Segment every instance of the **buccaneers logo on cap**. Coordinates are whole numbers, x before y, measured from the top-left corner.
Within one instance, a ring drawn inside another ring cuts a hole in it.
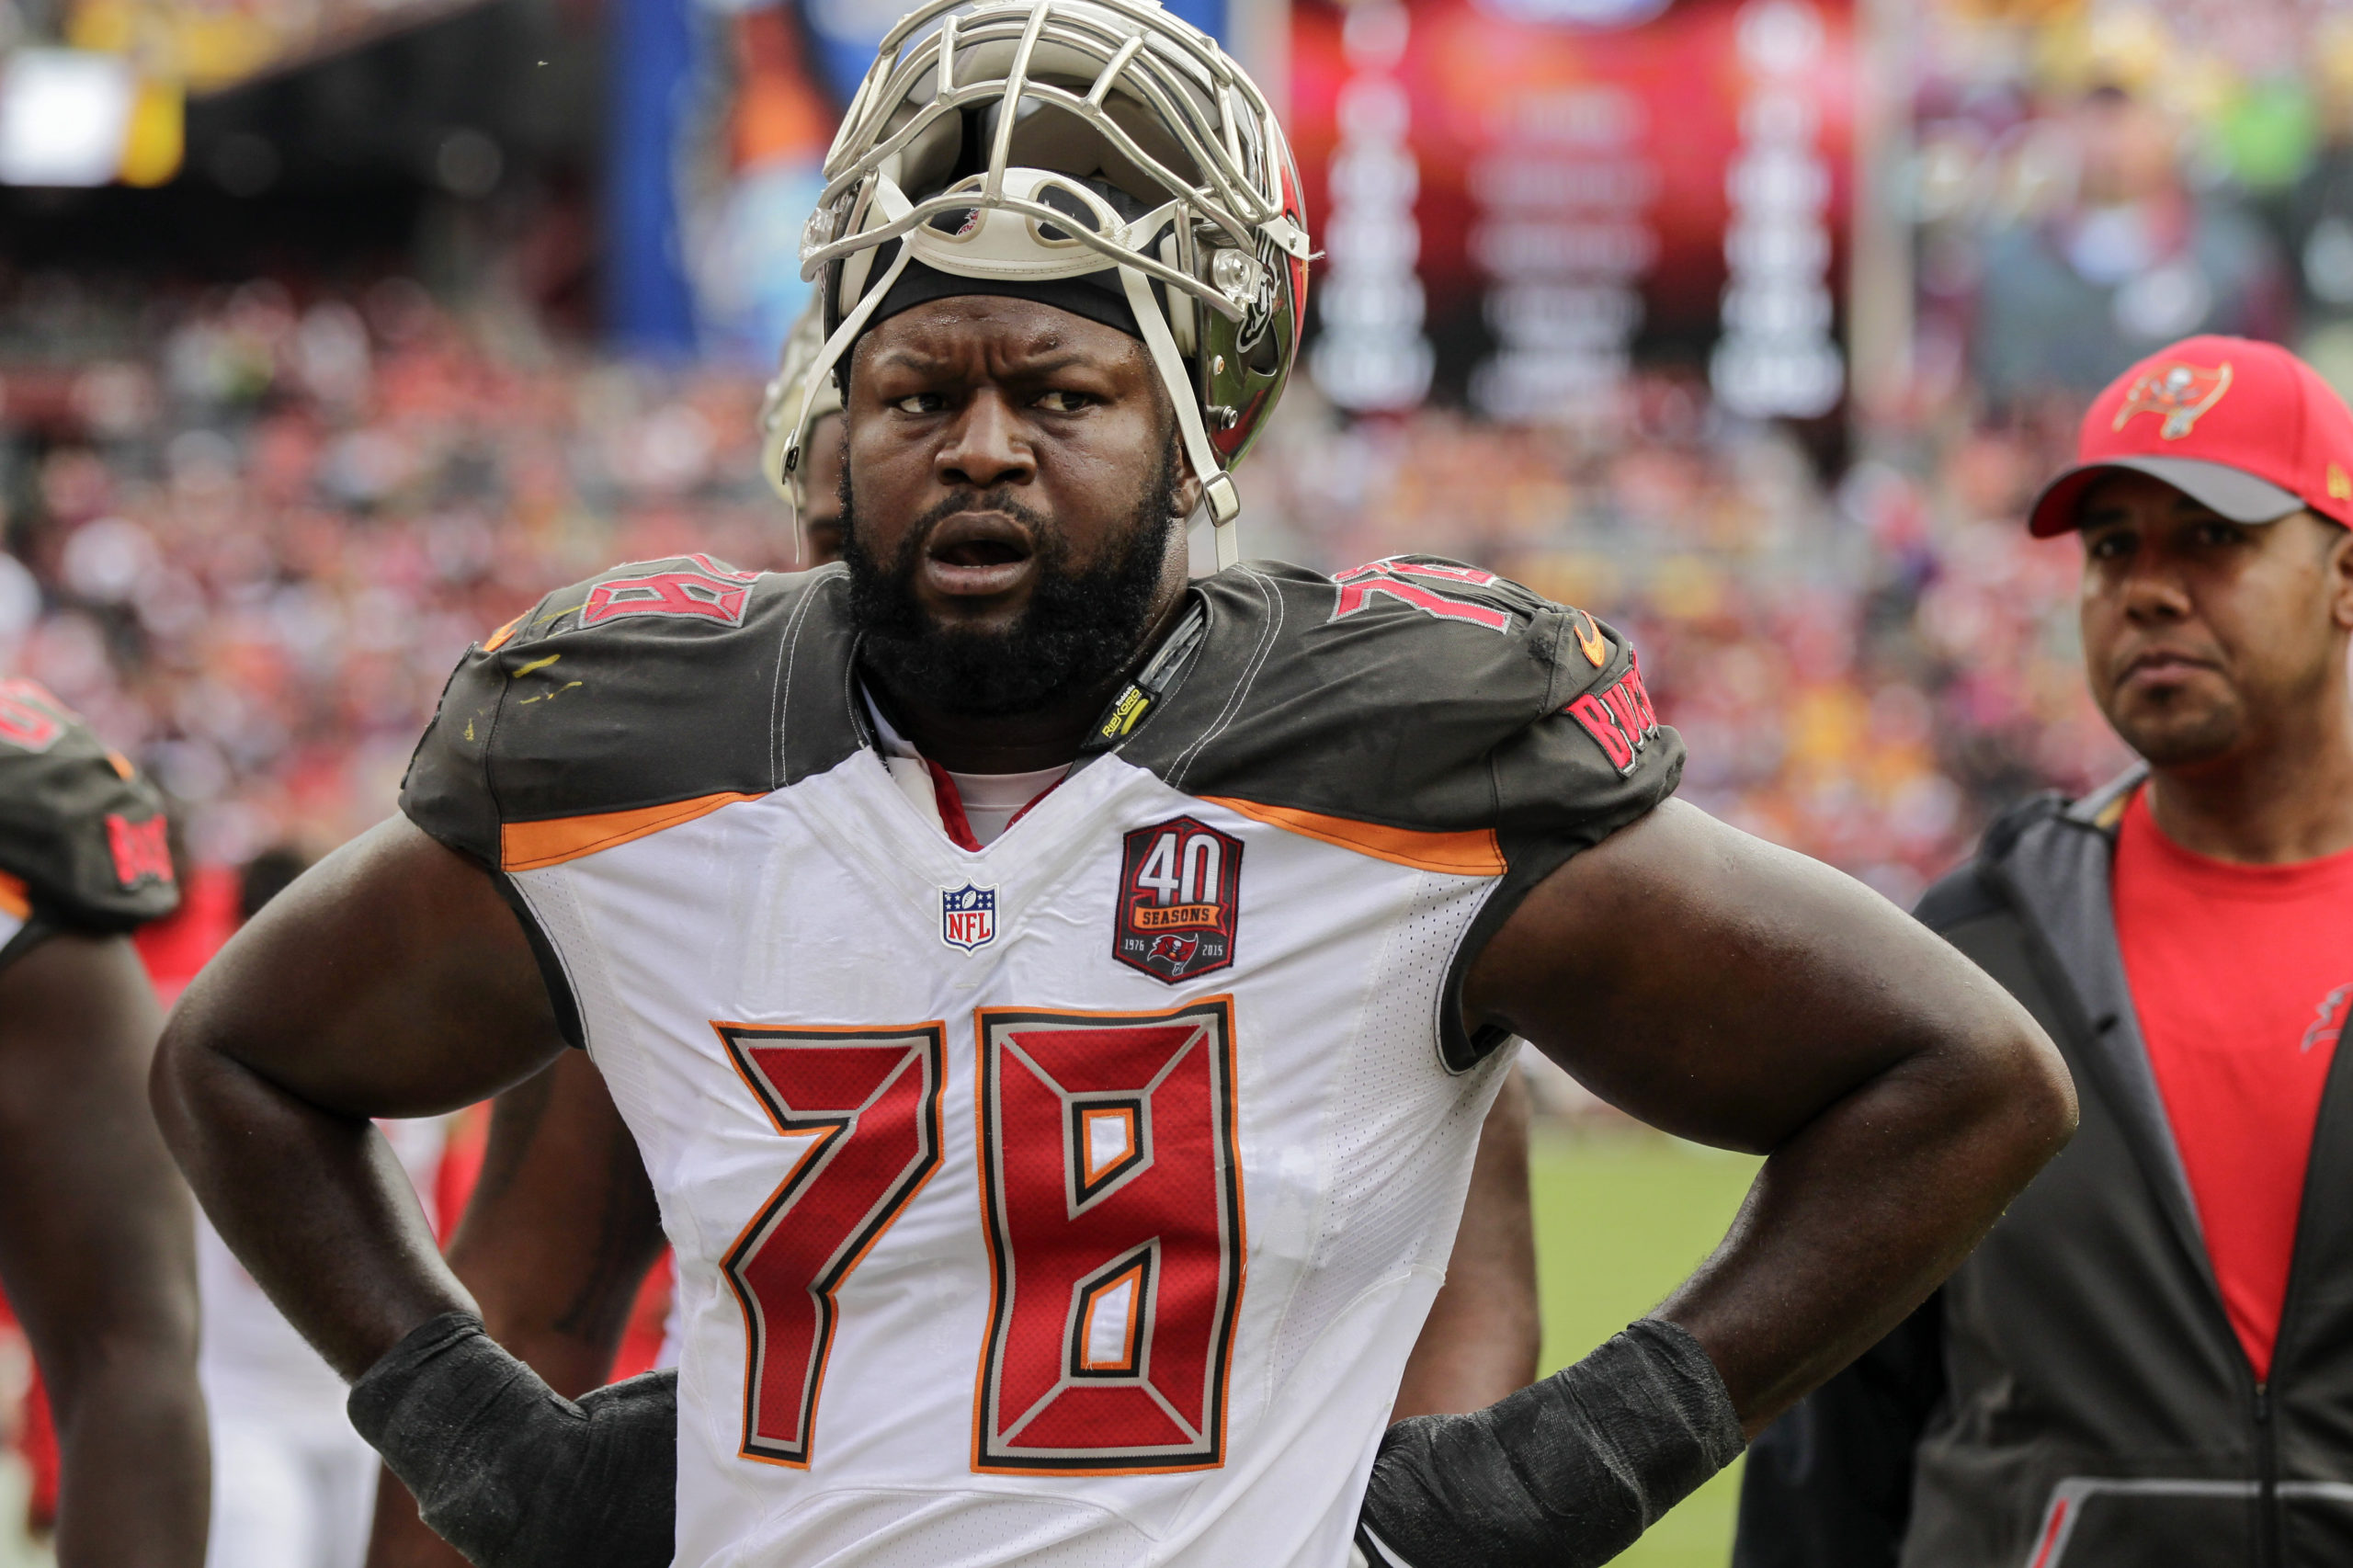
[[[2148,412],[2161,416],[2160,436],[2166,440],[2178,440],[2189,435],[2199,418],[2218,403],[2232,385],[2233,370],[2228,362],[2211,369],[2177,363],[2161,368],[2132,381],[2114,419],[2113,428],[2120,431],[2134,415]]]

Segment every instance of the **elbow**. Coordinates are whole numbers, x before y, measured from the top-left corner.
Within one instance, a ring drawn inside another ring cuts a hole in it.
[[[1977,1108],[1986,1138],[2000,1150],[2012,1197],[2065,1147],[2076,1130],[2080,1112],[2073,1079],[2059,1051],[2040,1027],[2014,1004],[1980,1036],[1972,1055],[1979,1062]]]
[[[148,1091],[151,1108],[165,1142],[176,1159],[186,1164],[190,1116],[192,1060],[205,1049],[192,1038],[176,1014],[166,1023],[149,1068]]]

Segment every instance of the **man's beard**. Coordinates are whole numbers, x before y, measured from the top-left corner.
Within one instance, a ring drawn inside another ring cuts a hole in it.
[[[850,577],[852,623],[862,635],[861,662],[888,692],[903,700],[969,715],[993,717],[1032,711],[1059,697],[1106,686],[1125,668],[1144,639],[1165,568],[1170,534],[1184,526],[1176,497],[1181,482],[1173,438],[1108,556],[1086,571],[1070,569],[1068,540],[1058,527],[1021,504],[1006,488],[948,498],[918,519],[887,565],[868,551],[857,518],[847,464],[841,477],[843,554]],[[949,517],[971,510],[1004,511],[1031,530],[1037,574],[1029,605],[1015,624],[1001,632],[942,627],[931,619],[915,597],[913,581],[934,529]]]

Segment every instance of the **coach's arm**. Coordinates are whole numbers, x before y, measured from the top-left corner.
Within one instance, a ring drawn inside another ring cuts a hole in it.
[[[1654,1126],[1704,1143],[1768,1156],[1724,1242],[1654,1312],[1583,1363],[1477,1415],[1400,1424],[1383,1443],[1358,1539],[1369,1558],[1420,1568],[1603,1562],[1766,1425],[1904,1319],[1984,1235],[2006,1206],[2073,1133],[2074,1089],[2056,1050],[2020,1006],[1944,941],[1852,880],[1669,801],[1563,865],[1531,892],[1474,960],[1463,986],[1466,1026],[1502,1026],[1528,1039],[1602,1097]]]

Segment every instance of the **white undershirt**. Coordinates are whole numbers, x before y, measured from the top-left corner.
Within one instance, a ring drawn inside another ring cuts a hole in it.
[[[1003,834],[1014,817],[1068,774],[1068,765],[1027,772],[994,774],[964,773],[942,769],[954,784],[975,843],[986,847]],[[870,698],[868,705],[886,767],[900,788],[918,811],[944,831],[935,780],[913,744],[897,733]]]

